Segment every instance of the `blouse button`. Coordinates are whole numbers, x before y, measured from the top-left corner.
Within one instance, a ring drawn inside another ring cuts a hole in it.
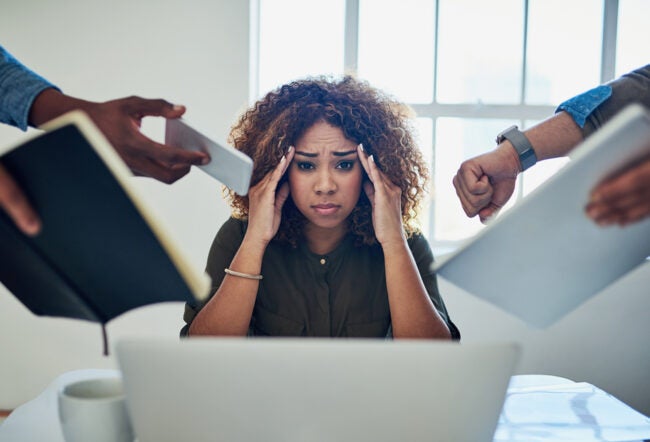
[[[321,258],[320,260],[320,264],[323,265],[327,264],[326,263],[326,259],[325,258]]]

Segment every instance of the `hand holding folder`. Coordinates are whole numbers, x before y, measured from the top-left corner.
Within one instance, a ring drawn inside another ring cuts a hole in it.
[[[131,184],[132,174],[102,134],[85,114],[77,111],[60,117],[47,125],[44,132],[12,149],[0,157],[0,162],[22,188],[43,221],[42,232],[30,238],[19,230],[4,212],[0,213],[0,281],[35,315],[64,317],[88,320],[103,324],[129,310],[152,303],[174,301],[185,302],[206,296],[209,289],[209,279],[205,273],[191,266],[174,239],[156,219],[155,215]]]

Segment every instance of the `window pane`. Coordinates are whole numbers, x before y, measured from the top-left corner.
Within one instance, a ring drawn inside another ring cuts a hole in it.
[[[523,0],[440,0],[439,13],[439,27],[437,101],[447,103],[472,103],[476,102],[500,104],[520,103],[523,48]]]
[[[557,104],[598,84],[600,79],[600,72],[602,37],[603,1],[585,0],[530,0],[529,5],[526,92],[526,102],[532,104]]]
[[[616,75],[619,76],[636,68],[650,63],[650,1],[646,0],[619,0],[618,28],[617,45]]]
[[[494,149],[494,136],[508,126],[520,123],[515,120],[439,118],[436,125],[435,164],[434,180],[435,197],[434,240],[458,240],[466,238],[476,233],[482,226],[477,217],[470,219],[465,215],[452,183],[453,178],[462,162],[467,159]]]
[[[259,65],[259,96],[263,95],[271,89],[294,79],[310,75],[330,74],[339,75],[343,73],[344,50],[344,24],[345,4],[344,0],[329,0],[325,2],[313,0],[260,0]]]
[[[433,95],[434,23],[434,2],[430,0],[402,0],[398,2],[391,0],[361,0],[359,13],[358,68],[359,76],[368,80],[375,85],[394,95],[403,101],[413,103],[431,103]]]
[[[533,167],[525,171],[521,178],[523,186],[523,195],[525,196],[537,188],[561,169],[569,160],[568,156],[557,158],[549,159],[539,162]]]

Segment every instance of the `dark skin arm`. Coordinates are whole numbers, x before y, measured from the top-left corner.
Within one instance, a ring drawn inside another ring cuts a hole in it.
[[[35,100],[29,113],[29,123],[36,127],[68,111],[79,109],[87,113],[111,143],[118,153],[135,174],[154,178],[165,183],[172,183],[188,173],[191,165],[204,163],[209,160],[205,153],[193,152],[156,143],[145,136],[139,130],[142,118],[146,116],[158,116],[166,118],[179,118],[185,111],[184,106],[175,106],[162,99],[151,100],[134,96],[100,103],[85,101],[65,95],[54,89],[46,89]]]
[[[46,89],[36,97],[29,112],[29,125],[37,127],[52,119],[69,111],[77,109],[85,111],[104,134],[120,156],[136,175],[148,176],[166,183],[172,183],[187,174],[193,164],[206,164],[210,159],[205,153],[189,151],[157,143],[148,138],[139,131],[142,118],[146,116],[157,116],[171,119],[180,117],[185,111],[184,106],[177,106],[161,99],[152,100],[135,97],[130,97],[99,103],[87,101],[65,95],[54,89]],[[17,184],[5,169],[0,164],[0,205],[24,234],[34,235],[39,232],[41,224],[38,216]]]

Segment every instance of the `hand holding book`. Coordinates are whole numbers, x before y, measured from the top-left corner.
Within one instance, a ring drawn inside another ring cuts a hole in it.
[[[21,187],[42,220],[41,234],[30,237],[20,232],[4,211],[0,211],[0,280],[33,314],[83,319],[103,324],[131,309],[157,302],[186,301],[203,298],[209,290],[209,278],[201,271],[191,266],[179,247],[132,185],[132,175],[103,135],[85,114],[78,111],[62,116],[48,124],[45,132],[7,151],[0,159],[5,169]]]
[[[38,95],[30,110],[29,120],[31,125],[38,126],[68,110],[79,109],[85,110],[135,175],[149,176],[166,183],[172,183],[188,173],[191,165],[207,164],[211,159],[206,153],[186,150],[157,143],[143,135],[139,129],[141,119],[145,116],[161,116],[167,118],[178,118],[186,111],[183,106],[174,105],[164,100],[153,100],[136,97],[123,98],[102,103],[95,103],[78,99],[65,95],[54,89],[47,89]],[[0,166],[0,205],[24,234],[35,235],[40,229],[40,219],[21,189],[4,167]]]

